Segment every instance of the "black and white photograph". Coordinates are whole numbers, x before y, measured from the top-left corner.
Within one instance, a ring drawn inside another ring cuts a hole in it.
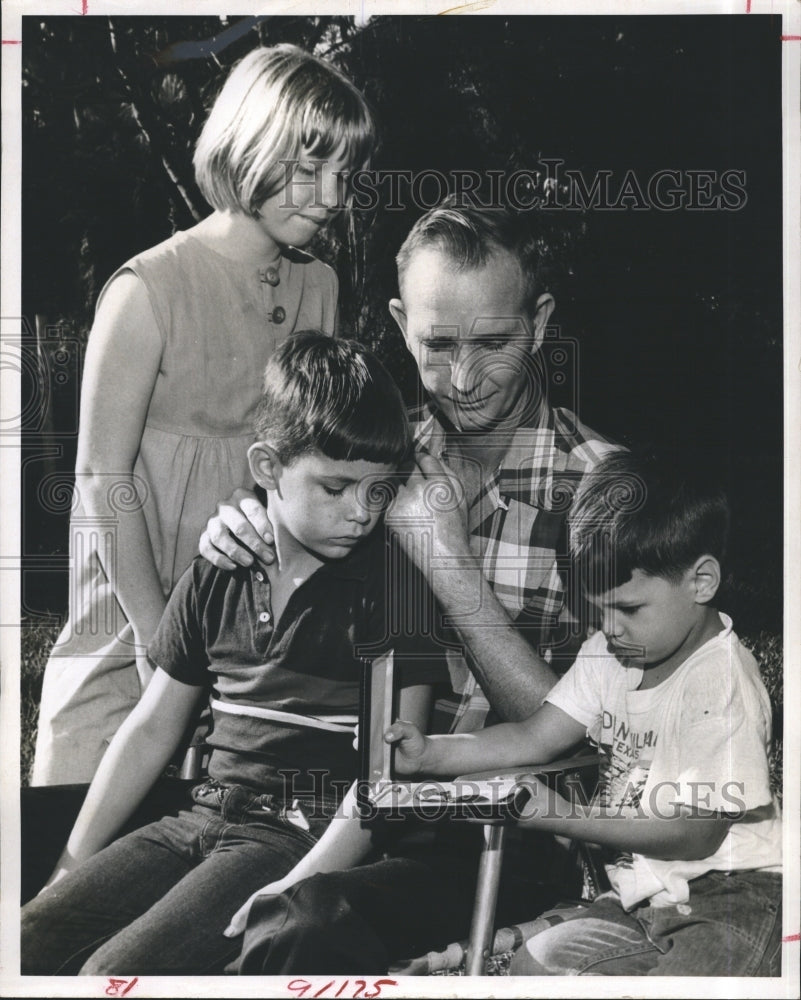
[[[801,511],[801,202],[799,198],[801,6],[767,0],[716,3],[377,2],[124,4],[103,0],[11,0],[3,5],[0,602],[0,879],[0,996],[152,997],[797,997],[799,988],[799,695]]]

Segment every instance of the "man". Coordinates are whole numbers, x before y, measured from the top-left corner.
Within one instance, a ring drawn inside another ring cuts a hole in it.
[[[447,650],[452,691],[435,706],[432,731],[471,731],[482,727],[490,717],[518,721],[534,711],[557,678],[544,650],[557,659],[575,630],[565,615],[565,586],[557,567],[568,506],[580,481],[614,445],[585,428],[571,412],[547,406],[539,354],[555,299],[544,289],[542,244],[523,219],[508,211],[447,203],[418,220],[398,254],[400,296],[389,307],[415,360],[430,400],[416,420],[417,465],[387,517],[411,558],[418,564],[464,648],[465,658]],[[289,876],[252,905],[239,972],[247,973],[382,973],[397,957],[415,955],[467,935],[480,832],[470,824],[446,824],[422,843],[394,845],[393,856],[346,872],[319,874],[298,883]],[[269,557],[267,516],[254,498],[240,496],[238,505],[224,505],[201,539],[201,552],[220,566],[251,560],[233,535],[264,559]],[[504,909],[503,895],[498,906],[502,919],[523,919],[536,914],[537,900],[517,899],[525,910]]]

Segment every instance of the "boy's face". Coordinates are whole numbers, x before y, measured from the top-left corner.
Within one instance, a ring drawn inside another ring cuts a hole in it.
[[[490,430],[518,424],[522,415],[538,407],[541,389],[531,361],[539,347],[547,319],[554,305],[550,295],[540,297],[533,317],[525,305],[526,287],[519,263],[511,253],[500,249],[483,267],[458,271],[444,252],[434,247],[423,247],[412,255],[403,278],[403,299],[393,299],[389,306],[417,363],[423,385],[452,423],[461,430]]]
[[[698,623],[701,606],[696,599],[696,591],[693,585],[695,574],[691,569],[676,583],[661,577],[648,575],[635,568],[629,581],[600,595],[590,596],[589,600],[601,613],[601,627],[607,640],[607,650],[622,661],[638,666],[656,666],[680,652]]]
[[[329,458],[318,451],[301,456],[285,465],[277,463],[274,484],[265,484],[269,490],[269,511],[275,527],[285,535],[284,542],[297,542],[302,547],[323,558],[343,558],[376,527],[382,512],[379,504],[368,502],[371,484],[395,471],[395,465],[362,461],[342,461]]]

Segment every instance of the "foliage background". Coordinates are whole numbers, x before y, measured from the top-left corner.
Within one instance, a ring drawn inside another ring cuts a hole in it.
[[[575,378],[553,386],[554,402],[572,406],[589,425],[627,442],[690,452],[720,472],[735,507],[728,579],[723,600],[742,634],[774,636],[781,631],[782,565],[781,107],[779,18],[720,16],[376,17],[361,25],[346,17],[24,17],[23,22],[23,308],[31,360],[23,377],[27,403],[23,463],[23,605],[29,626],[51,628],[65,615],[68,490],[75,454],[81,359],[97,295],[107,277],[129,256],[190,225],[208,211],[193,181],[190,155],[205,112],[231,65],[254,46],[289,40],[325,55],[345,70],[368,97],[381,123],[383,140],[373,166],[379,170],[532,170],[544,158],[558,158],[590,180],[597,170],[608,169],[618,181],[631,168],[644,183],[657,169],[745,170],[747,202],[739,211],[644,210],[541,213],[558,249],[554,286],[560,335],[576,342]],[[373,346],[390,366],[411,403],[418,394],[415,370],[385,307],[396,291],[394,254],[420,210],[409,204],[400,211],[379,208],[340,219],[314,250],[337,267],[341,282],[343,333]]]

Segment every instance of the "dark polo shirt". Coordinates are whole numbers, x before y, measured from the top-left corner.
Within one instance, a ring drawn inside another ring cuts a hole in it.
[[[278,711],[316,720],[339,722],[358,717],[362,654],[372,656],[393,648],[404,686],[448,680],[443,647],[430,637],[433,601],[423,579],[378,527],[366,543],[343,559],[327,562],[293,592],[278,623],[273,621],[267,572],[259,564],[226,572],[197,557],[176,585],[148,653],[150,661],[182,684],[209,687],[212,700],[209,776],[229,784],[242,784],[268,793],[339,796],[358,775],[358,754],[353,748],[353,733],[331,731],[306,724],[247,715],[248,707]]]

